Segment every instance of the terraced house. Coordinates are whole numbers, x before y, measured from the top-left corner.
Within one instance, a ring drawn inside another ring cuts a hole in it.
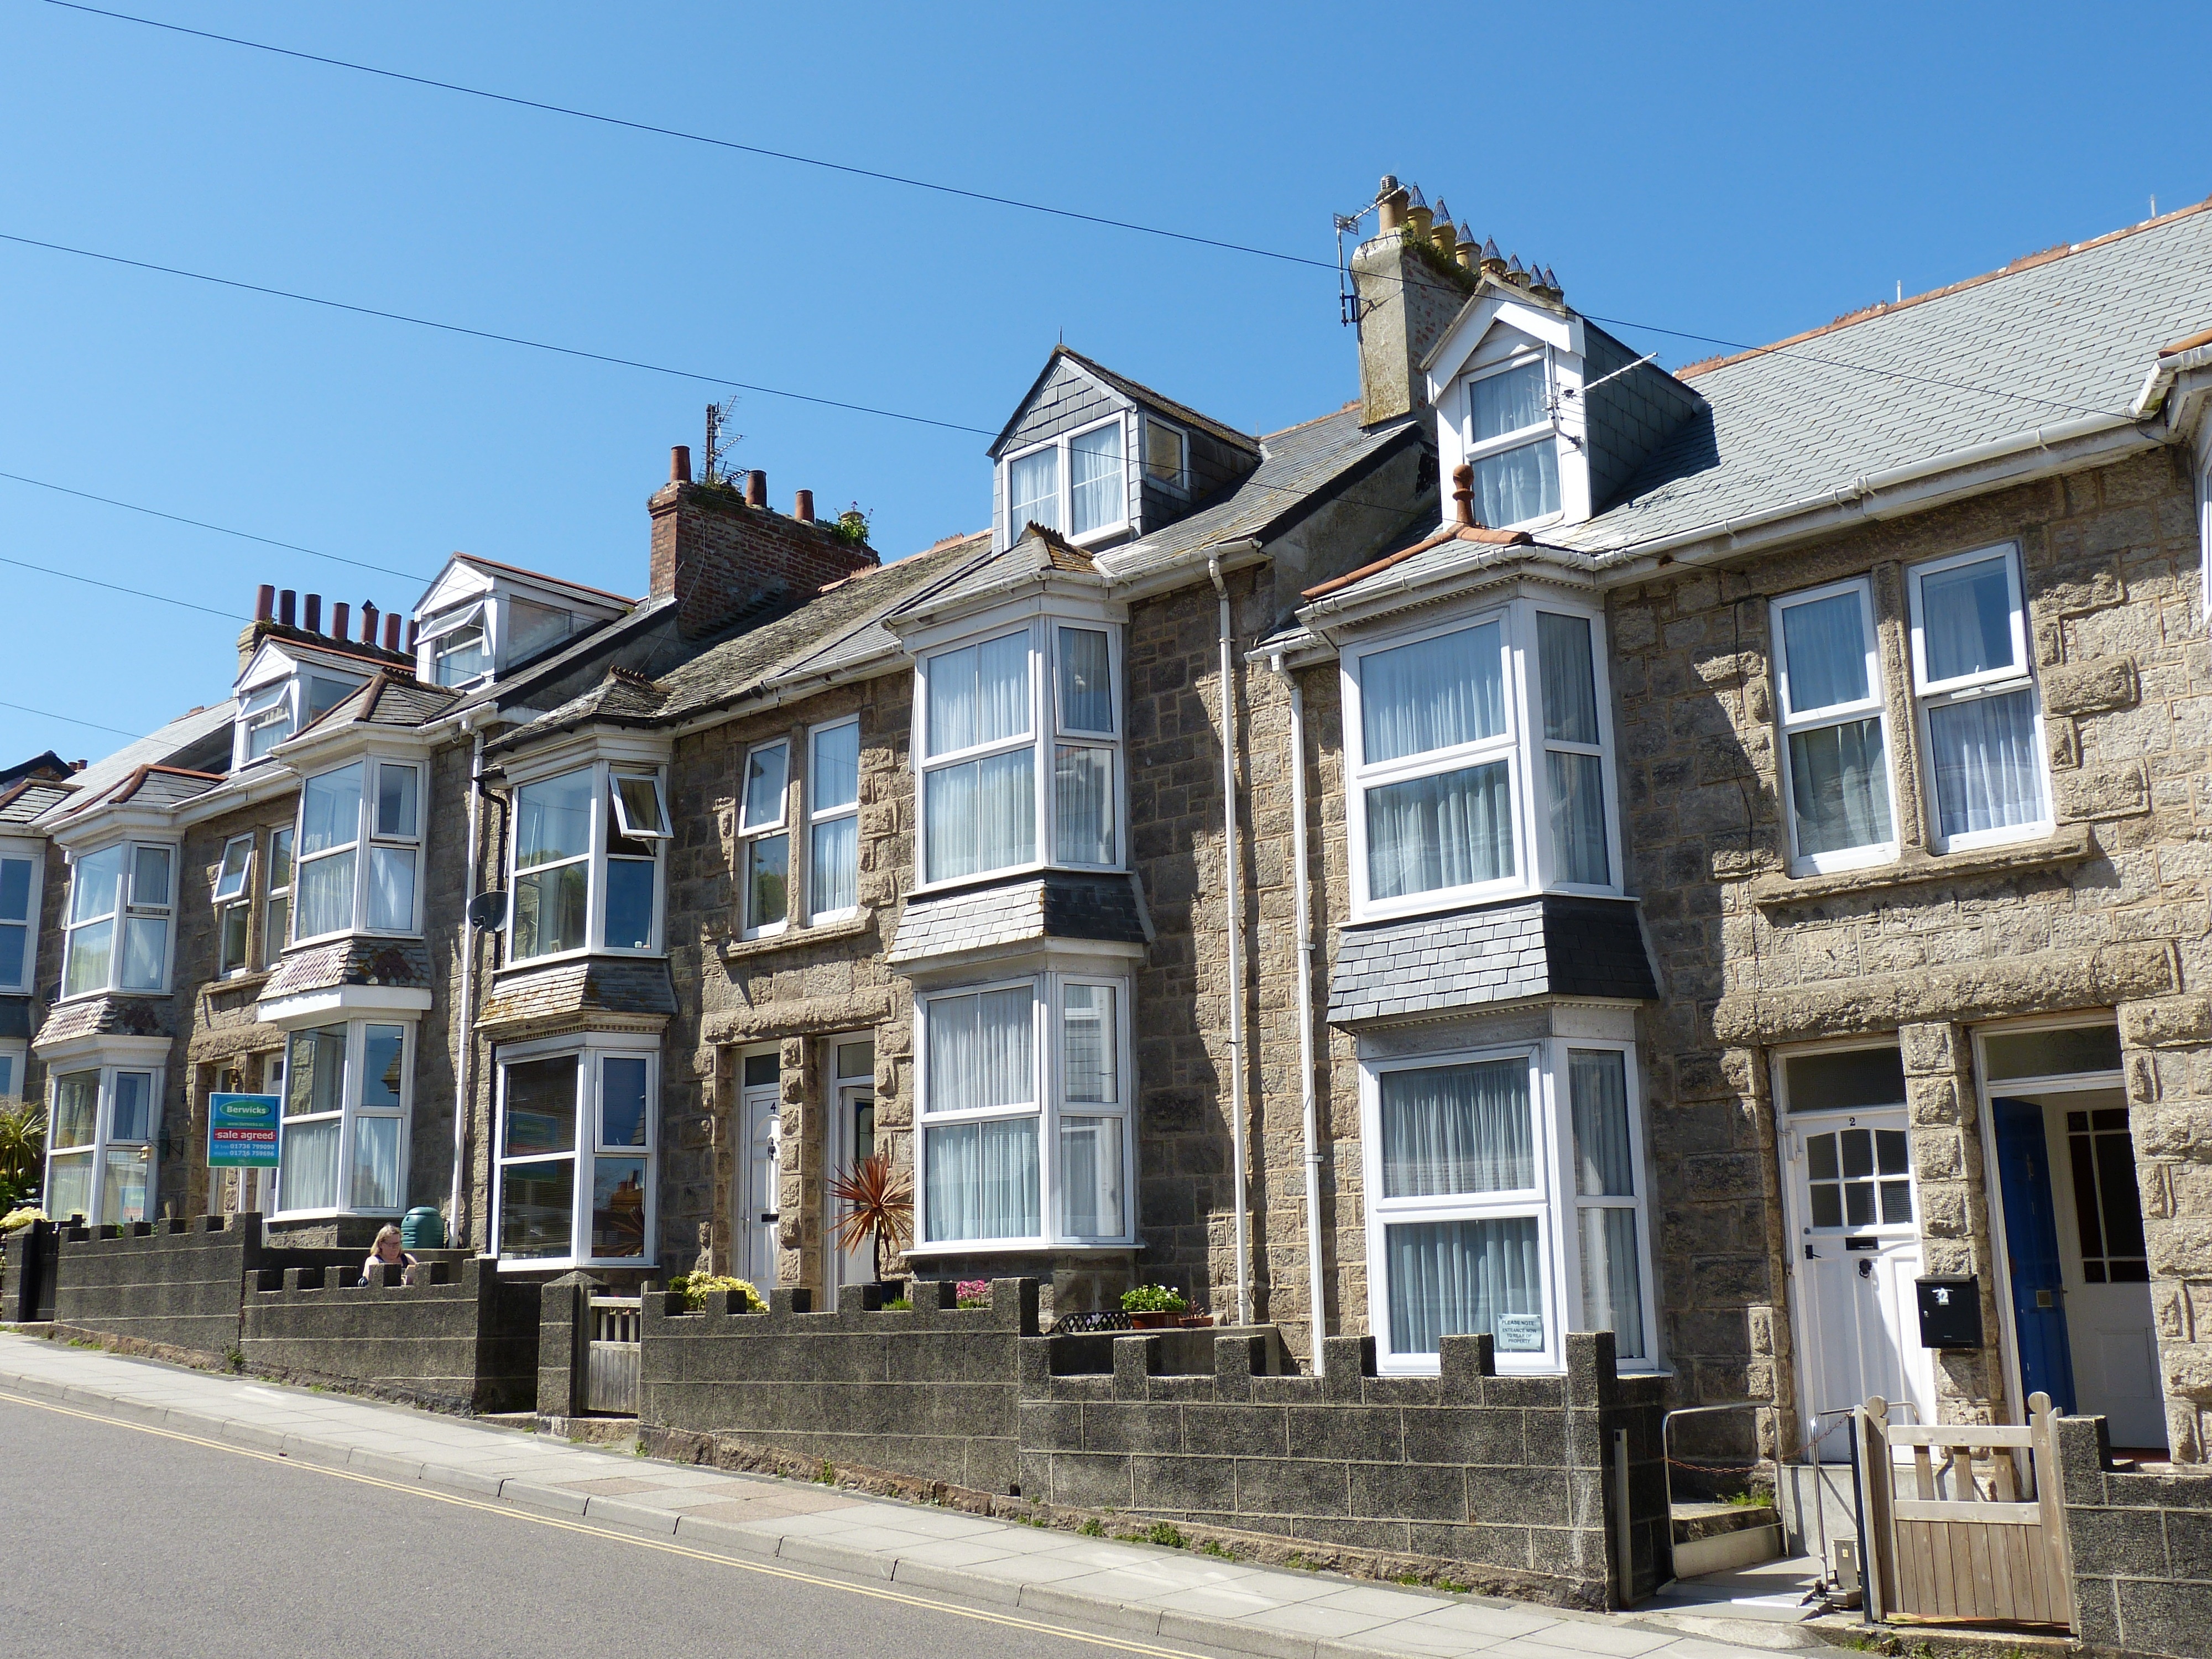
[[[1570,1332],[1609,1328],[1621,1368],[1663,1374],[1677,1402],[1749,1404],[1765,1453],[1841,1458],[1836,1413],[1875,1392],[1945,1420],[2018,1422],[2031,1393],[2106,1419],[2115,1444],[2201,1462],[2212,1400],[2212,935],[2205,841],[2212,211],[2196,207],[1742,355],[1668,373],[1387,179],[1355,258],[1360,396],[1281,432],[1249,435],[1069,349],[1053,350],[975,473],[990,527],[886,563],[847,525],[769,508],[764,477],[693,482],[684,450],[653,498],[646,598],[637,602],[458,556],[398,637],[349,645],[279,613],[255,627],[233,698],[85,771],[21,783],[0,807],[1,921],[40,915],[27,1067],[57,1114],[48,1201],[96,1218],[261,1206],[283,1227],[343,1231],[428,1202],[506,1273],[650,1279],[699,1264],[823,1296],[879,1275],[1038,1277],[1050,1314],[1105,1307],[1131,1282],[1164,1280],[1317,1369],[1325,1336],[1369,1336],[1382,1374],[1433,1375],[1446,1334],[1488,1333],[1499,1373],[1559,1373]],[[271,1193],[204,1181],[204,1091],[282,1075],[287,1152]],[[896,1265],[838,1246],[832,1182],[874,1151],[913,1177],[914,1237]]]

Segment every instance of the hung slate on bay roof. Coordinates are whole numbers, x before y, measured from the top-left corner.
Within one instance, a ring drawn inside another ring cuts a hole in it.
[[[75,793],[70,784],[46,780],[26,778],[0,790],[0,826],[29,824]]]
[[[1261,438],[1261,460],[1255,471],[1215,501],[1135,542],[1099,555],[1100,571],[1118,580],[1143,576],[1203,547],[1265,535],[1279,526],[1300,515],[1312,498],[1328,484],[1403,441],[1417,441],[1424,422],[1410,417],[1362,428],[1356,403],[1332,414]]]
[[[1601,554],[1833,491],[1862,477],[2087,416],[2124,416],[2159,349],[2212,319],[2212,202],[2087,243],[2017,261],[2007,269],[1682,376],[1711,405],[1668,437],[1630,480],[1622,498],[1583,524],[1546,531],[1547,539]]]
[[[1091,556],[1049,530],[1030,524],[1015,543],[999,553],[975,560],[943,581],[918,592],[896,609],[899,613],[929,611],[970,599],[1023,586],[1054,572],[1095,576],[1098,569]]]

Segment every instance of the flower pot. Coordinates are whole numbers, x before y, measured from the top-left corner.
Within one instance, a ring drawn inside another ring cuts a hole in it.
[[[1138,1330],[1165,1329],[1176,1328],[1183,1316],[1180,1311],[1163,1310],[1132,1310],[1128,1315],[1132,1328]]]
[[[1185,1313],[1178,1316],[1178,1324],[1184,1328],[1211,1328],[1216,1325],[1215,1316],[1208,1312]]]

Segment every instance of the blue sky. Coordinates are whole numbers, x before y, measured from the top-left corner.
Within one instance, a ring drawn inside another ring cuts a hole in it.
[[[2204,197],[2212,164],[2173,75],[2212,53],[2212,11],[2196,7],[1908,6],[1682,8],[1545,5],[975,7],[396,5],[343,9],[116,0],[147,16],[625,117],[1327,259],[1332,214],[1363,206],[1386,170],[1418,184],[1501,248],[1548,263],[1583,311],[1744,342],[1772,339],[1895,293],[1927,289]],[[758,383],[995,429],[1058,337],[1230,423],[1264,431],[1333,409],[1357,389],[1330,272],[990,206],[392,83],[21,0],[0,3],[0,231]],[[0,469],[408,573],[358,570],[0,480],[0,555],[246,615],[258,581],[405,609],[456,548],[635,594],[643,589],[648,495],[719,386],[555,357],[0,243]],[[228,693],[233,622],[0,565],[0,699],[135,732]],[[858,501],[890,556],[988,521],[986,438],[743,393],[734,464],[766,469],[775,505],[805,486],[826,511]],[[0,765],[51,746],[72,757],[117,746],[120,735],[0,706]],[[1712,348],[1623,329],[1673,366]]]

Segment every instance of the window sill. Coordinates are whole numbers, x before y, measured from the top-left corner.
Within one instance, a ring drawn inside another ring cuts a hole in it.
[[[855,915],[822,927],[786,928],[775,933],[750,939],[726,939],[719,944],[719,955],[724,963],[774,955],[815,945],[836,942],[867,933],[874,928],[873,911],[863,911]]]
[[[1773,875],[1753,883],[1750,897],[1760,910],[1770,913],[1860,893],[1887,891],[1970,878],[2058,868],[2087,860],[2096,850],[2088,826],[2076,824],[2034,840],[1942,854],[1911,850],[1892,863],[1796,878]]]
[[[591,1258],[501,1256],[477,1258],[494,1261],[496,1272],[585,1271],[596,1268],[635,1270],[655,1268],[657,1262],[651,1257],[594,1259]]]
[[[983,1255],[1125,1255],[1145,1248],[1141,1240],[1118,1243],[1085,1242],[1058,1243],[1033,1240],[980,1241],[955,1241],[911,1245],[898,1252],[904,1258],[920,1261]]]

